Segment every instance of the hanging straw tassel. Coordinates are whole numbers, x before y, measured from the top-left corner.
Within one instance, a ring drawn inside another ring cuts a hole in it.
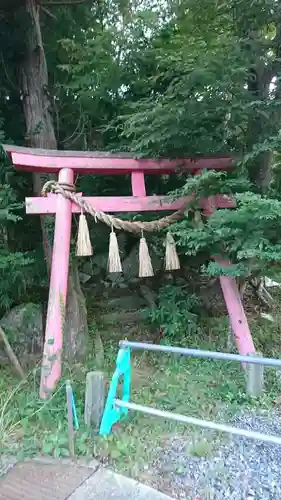
[[[154,276],[154,274],[151,260],[146,240],[143,235],[143,232],[140,240],[139,251],[139,277],[150,277]]]
[[[86,217],[82,211],[81,212],[79,219],[78,232],[76,250],[76,255],[79,256],[89,256],[93,254],[92,246],[91,244],[88,226],[87,222]]]
[[[177,253],[175,241],[171,233],[169,231],[166,236],[166,242],[165,263],[165,270],[169,271],[176,270],[180,269],[180,265],[179,258]]]
[[[109,247],[108,264],[108,271],[111,273],[120,273],[122,272],[122,268],[120,256],[119,251],[118,242],[116,234],[114,231],[113,227],[112,227],[110,235]]]

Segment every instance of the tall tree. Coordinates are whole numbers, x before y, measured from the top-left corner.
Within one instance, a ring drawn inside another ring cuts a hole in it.
[[[221,1],[210,0],[182,0],[171,4],[171,15],[166,17],[166,23],[158,22],[158,28],[147,47],[146,54],[156,61],[150,75],[143,74],[142,82],[147,94],[129,102],[136,87],[136,79],[128,84],[127,101],[130,107],[120,121],[124,123],[123,136],[134,150],[143,154],[203,154],[234,151],[246,157],[249,176],[257,191],[266,192],[271,178],[272,150],[273,143],[277,145],[280,120],[280,100],[281,6],[278,0],[257,0],[251,3],[245,0]],[[135,72],[138,76],[138,85],[140,88],[140,73]]]
[[[14,34],[18,31],[22,36],[22,44],[14,47],[14,58],[16,62],[16,73],[18,77],[18,87],[21,97],[25,121],[25,143],[32,148],[57,149],[57,144],[51,111],[51,106],[48,82],[48,71],[40,23],[40,13],[49,6],[53,5],[53,2],[39,2],[35,0],[24,0],[14,3],[12,10],[8,3],[4,14],[10,28]],[[80,285],[77,270],[73,261],[69,279],[69,283],[65,325],[65,342],[66,348],[65,353],[69,359],[85,354],[88,338],[87,314],[84,297]],[[47,217],[41,217],[41,222],[45,257],[48,269],[50,269],[51,261],[52,244],[51,240],[52,230],[50,222]],[[33,185],[35,194],[39,195],[48,176],[35,173],[33,177]],[[56,5],[60,4],[54,1]]]
[[[280,151],[280,49],[280,2],[275,0],[257,0],[251,3],[244,0],[184,0],[170,3],[164,17],[158,14],[150,27],[144,14],[145,8],[154,2],[142,2],[141,23],[125,24],[126,42],[122,46],[120,35],[117,42],[121,55],[118,65],[120,80],[117,93],[112,83],[107,89],[109,95],[116,95],[122,100],[107,131],[118,131],[118,141],[109,142],[108,147],[126,148],[140,155],[167,156],[193,156],[230,153],[242,162],[243,169],[237,170],[231,178],[209,173],[194,181],[189,181],[173,195],[196,193],[198,197],[225,191],[237,197],[238,208],[235,214],[226,211],[215,214],[205,226],[205,230],[193,227],[193,222],[188,219],[175,226],[174,230],[187,254],[203,253],[203,258],[210,252],[216,253],[223,251],[230,256],[237,265],[227,272],[240,275],[270,271],[281,257],[279,245],[279,218],[280,204],[270,186],[273,171],[272,162],[274,153]],[[75,88],[79,103],[90,103],[95,96],[96,86],[89,92],[89,72],[84,73],[83,68],[90,68],[95,59],[86,38],[83,44],[72,44],[71,49],[73,56],[72,64],[67,68],[70,77],[68,89]],[[207,269],[212,274],[226,272],[213,262]],[[251,190],[249,194],[237,195],[244,190]],[[135,22],[139,14],[133,8]],[[84,54],[82,62],[75,54]],[[140,25],[144,28],[141,33],[136,30]],[[126,68],[129,79],[124,78]],[[173,187],[168,182],[167,189]],[[268,197],[253,194],[260,193]]]

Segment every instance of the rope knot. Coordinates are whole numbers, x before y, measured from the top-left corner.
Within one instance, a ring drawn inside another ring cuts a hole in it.
[[[66,192],[75,193],[76,189],[75,185],[67,183],[63,183],[52,180],[45,182],[40,195],[45,196],[50,192],[58,194],[58,193],[63,194]]]
[[[46,195],[50,192],[55,192],[56,185],[59,183],[55,182],[57,181],[51,180],[49,181],[48,181],[44,184],[42,189],[41,191],[41,195],[44,196],[48,196]]]

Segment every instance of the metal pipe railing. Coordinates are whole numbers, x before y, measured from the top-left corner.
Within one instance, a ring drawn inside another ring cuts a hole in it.
[[[218,360],[233,361],[275,367],[281,367],[281,360],[279,359],[270,358],[257,356],[251,356],[249,352],[249,356],[244,356],[236,354],[227,353],[211,351],[196,349],[177,347],[154,344],[137,342],[133,342],[125,340],[119,341],[119,346],[122,348],[130,348],[136,350],[146,350],[154,352],[159,352],[176,354],[185,356],[205,358]]]
[[[136,404],[123,401],[119,399],[114,399],[114,406],[121,408],[126,408],[130,410],[137,411],[147,414],[164,418],[170,420],[176,421],[187,424],[201,427],[240,436],[273,444],[281,445],[281,437],[263,434],[258,432],[245,430],[230,426],[200,419],[192,417],[188,417],[183,415],[157,409]]]

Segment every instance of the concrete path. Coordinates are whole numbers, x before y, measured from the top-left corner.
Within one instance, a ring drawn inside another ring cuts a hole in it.
[[[116,474],[106,469],[100,469],[91,476],[79,487],[75,491],[69,498],[69,500],[148,500],[170,500],[172,498],[151,488],[126,477]]]
[[[95,461],[89,463],[77,462],[72,462],[68,460],[35,459],[15,464],[11,469],[7,470],[6,474],[0,477],[0,500],[114,500],[172,500],[171,498],[153,489],[126,477],[116,474],[108,469],[101,467],[99,463]]]

